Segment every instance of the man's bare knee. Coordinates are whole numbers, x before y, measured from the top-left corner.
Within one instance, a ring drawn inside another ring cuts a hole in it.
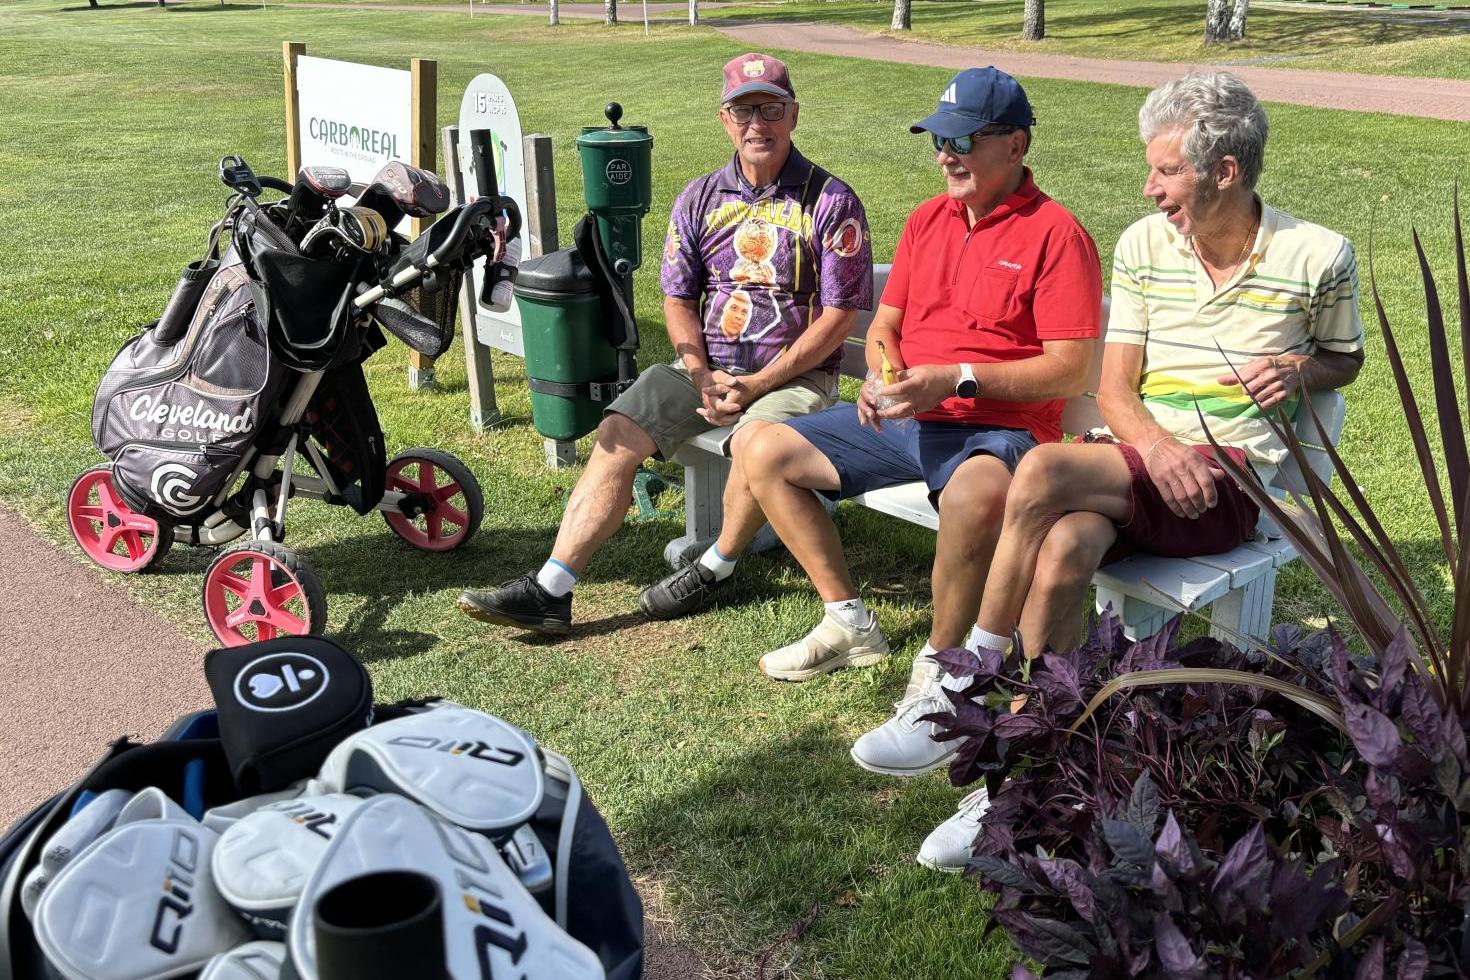
[[[941,528],[959,533],[985,533],[998,532],[1003,520],[1010,477],[999,469],[995,467],[962,466],[945,487],[940,495],[938,508]]]
[[[1090,515],[1084,520],[1080,512],[1068,515],[1052,527],[1043,541],[1038,557],[1033,588],[1067,590],[1086,587],[1115,537],[1110,531],[1112,525],[1099,515]]]
[[[730,455],[732,459],[738,458],[743,460],[744,454],[756,436],[773,424],[763,420],[751,420],[737,430],[730,440]]]
[[[635,467],[651,456],[658,448],[651,436],[634,420],[620,413],[614,412],[605,416],[597,428],[594,449],[625,462],[631,458]]]

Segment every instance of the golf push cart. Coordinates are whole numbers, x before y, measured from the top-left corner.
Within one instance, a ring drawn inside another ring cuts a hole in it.
[[[66,506],[70,528],[85,555],[108,570],[130,573],[154,567],[175,544],[223,546],[245,536],[249,540],[222,551],[205,572],[202,594],[207,623],[225,646],[323,631],[327,602],[321,581],[306,560],[283,543],[288,499],[300,496],[382,514],[395,535],[428,552],[453,550],[471,538],[484,516],[479,482],[460,460],[440,450],[416,447],[385,460],[383,437],[360,365],[386,343],[383,328],[427,356],[441,356],[451,344],[461,279],[476,260],[486,261],[481,303],[502,273],[507,244],[519,234],[520,217],[513,200],[499,195],[487,153],[476,200],[450,210],[448,189],[431,173],[391,161],[364,187],[336,167],[304,167],[294,184],[256,174],[237,156],[220,161],[220,177],[231,190],[224,216],[210,231],[204,259],[187,266],[160,319],[123,347],[99,382],[92,414],[93,439],[109,461],[84,470],[71,487]],[[411,244],[392,229],[405,217],[443,216]]]

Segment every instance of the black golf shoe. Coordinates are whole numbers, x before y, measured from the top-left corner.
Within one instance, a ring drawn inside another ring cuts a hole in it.
[[[712,594],[731,581],[734,575],[719,580],[715,579],[714,574],[696,561],[672,573],[657,583],[644,589],[639,598],[639,609],[651,619],[670,620],[691,614],[706,605]]]
[[[528,573],[490,592],[464,591],[457,601],[458,608],[468,616],[481,621],[523,628],[550,635],[560,636],[568,633],[571,626],[571,593],[559,597],[553,596],[538,584],[534,574]]]
[[[697,539],[685,545],[675,556],[671,563],[674,569],[679,570],[694,564],[716,543],[717,538],[713,537]]]

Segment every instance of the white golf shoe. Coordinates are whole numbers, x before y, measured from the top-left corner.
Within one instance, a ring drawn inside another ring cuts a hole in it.
[[[918,863],[931,869],[947,873],[962,873],[969,862],[983,815],[990,805],[987,791],[983,786],[962,799],[955,814],[937,826],[924,841],[917,856]]]
[[[850,755],[858,765],[872,772],[903,777],[916,776],[948,763],[956,753],[962,740],[936,742],[931,738],[940,731],[935,723],[918,721],[921,716],[937,712],[951,712],[953,707],[940,685],[943,673],[940,667],[927,657],[918,657],[915,661],[904,697],[894,705],[894,715],[877,728],[861,736],[852,747]]]
[[[759,669],[767,676],[777,680],[796,682],[805,681],[846,666],[871,666],[889,655],[888,643],[879,627],[876,615],[871,616],[869,625],[864,629],[853,628],[828,612],[815,628],[802,640],[766,654],[759,660]]]

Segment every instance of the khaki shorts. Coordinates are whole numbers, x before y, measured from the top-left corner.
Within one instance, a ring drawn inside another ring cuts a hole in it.
[[[630,418],[654,440],[659,459],[670,459],[691,439],[716,427],[696,413],[703,403],[687,371],[680,365],[656,364],[642,373],[633,385],[604,410],[603,415],[616,412]],[[837,397],[837,380],[835,375],[824,370],[816,370],[802,375],[761,397],[746,410],[732,429],[731,436],[742,426],[754,420],[775,423],[817,411],[835,404]],[[729,455],[729,438],[720,448],[723,454]]]

